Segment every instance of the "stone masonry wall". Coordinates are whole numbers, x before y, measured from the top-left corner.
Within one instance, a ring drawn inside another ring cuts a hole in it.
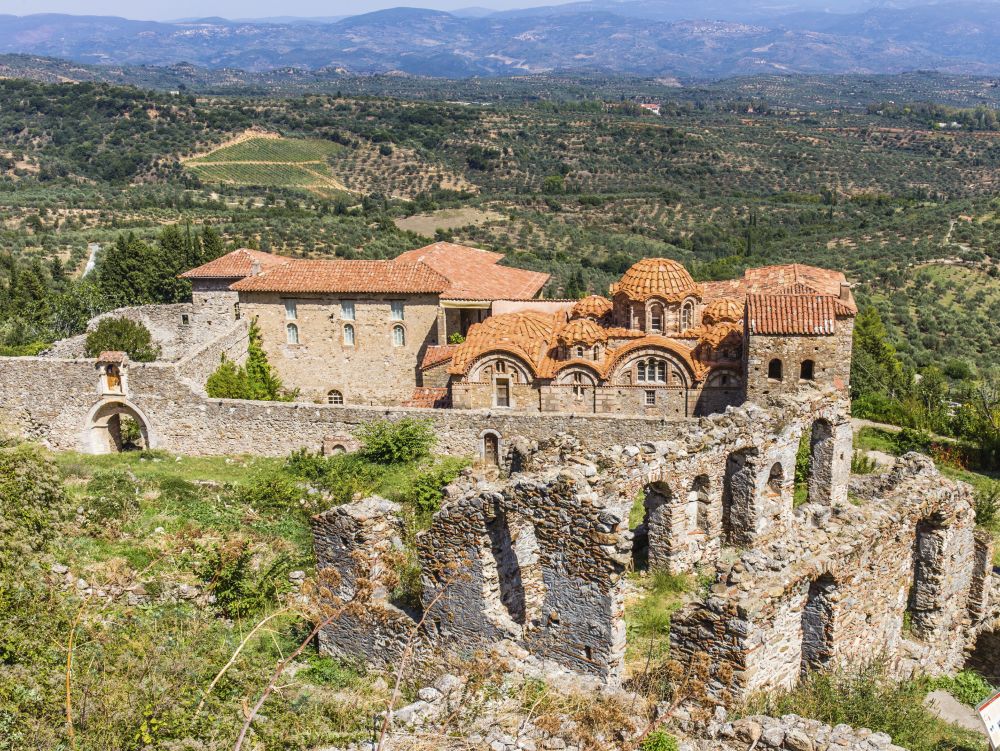
[[[814,361],[814,382],[821,387],[832,387],[845,395],[849,386],[853,328],[853,319],[837,319],[834,334],[829,336],[771,336],[751,335],[746,338],[746,393],[748,400],[759,401],[769,396],[793,392],[801,386],[800,373],[801,363],[806,360]],[[782,377],[780,381],[768,377],[768,367],[771,359],[779,359],[782,363]]]

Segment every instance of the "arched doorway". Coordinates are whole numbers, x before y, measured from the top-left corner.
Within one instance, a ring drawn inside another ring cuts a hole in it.
[[[125,401],[107,401],[99,404],[92,410],[87,420],[84,439],[84,446],[86,453],[101,454],[155,448],[155,440],[151,432],[148,419],[139,408]]]
[[[722,525],[724,544],[731,546],[739,546],[751,544],[756,537],[759,513],[757,500],[756,475],[756,466],[758,453],[755,449],[749,448],[734,452],[727,457],[723,485],[722,510],[723,514]]]
[[[803,677],[809,672],[823,669],[829,666],[833,657],[834,603],[836,591],[836,582],[830,574],[825,574],[810,582],[806,602],[802,612],[801,622],[802,634],[801,673]]]
[[[500,463],[500,435],[494,431],[487,431],[482,434],[482,459],[484,464],[499,467]]]

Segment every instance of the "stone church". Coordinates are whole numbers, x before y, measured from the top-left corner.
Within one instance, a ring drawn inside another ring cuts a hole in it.
[[[742,279],[697,283],[678,261],[653,257],[636,262],[604,295],[575,300],[539,299],[549,275],[500,265],[503,255],[450,243],[436,243],[387,260],[299,260],[252,250],[238,250],[183,274],[193,286],[192,327],[221,330],[244,317],[258,322],[266,352],[288,387],[298,389],[304,398],[339,405],[392,405],[543,412],[640,415],[680,418],[720,412],[730,405],[815,384],[847,392],[855,302],[842,273],[796,264],[748,269]]]

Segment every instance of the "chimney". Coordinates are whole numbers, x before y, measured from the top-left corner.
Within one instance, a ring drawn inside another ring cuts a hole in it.
[[[251,276],[256,276],[260,274],[262,270],[261,265],[259,260],[253,260],[251,266]]]
[[[840,292],[839,297],[841,301],[849,301],[851,294],[851,285],[845,281],[840,283]]]

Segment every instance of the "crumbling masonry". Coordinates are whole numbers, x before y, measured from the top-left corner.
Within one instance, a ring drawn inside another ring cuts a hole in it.
[[[681,659],[708,652],[716,675],[711,689],[718,697],[792,686],[806,670],[884,658],[895,675],[960,668],[981,633],[991,633],[996,617],[990,605],[992,551],[990,537],[976,533],[969,488],[941,477],[928,458],[907,454],[889,474],[850,480],[851,437],[848,406],[831,392],[815,390],[775,398],[764,407],[750,403],[707,418],[674,425],[663,436],[652,430],[646,443],[586,449],[566,433],[545,441],[509,440],[504,463],[515,472],[497,481],[476,480],[471,472],[447,488],[445,502],[415,546],[423,585],[421,606],[409,610],[384,587],[364,614],[334,624],[320,635],[323,651],[393,663],[412,632],[420,648],[443,647],[465,655],[507,639],[538,658],[615,683],[623,678],[625,647],[624,600],[627,571],[644,548],[650,565],[677,573],[699,571],[713,576],[710,590],[673,617],[672,655]],[[319,565],[340,571],[346,596],[359,574],[379,579],[403,544],[399,508],[380,498],[329,509],[313,520]],[[808,503],[793,508],[796,449],[808,433],[811,451]],[[630,511],[641,492],[644,496],[644,522],[630,529]],[[984,636],[978,655],[988,662],[996,645]]]

